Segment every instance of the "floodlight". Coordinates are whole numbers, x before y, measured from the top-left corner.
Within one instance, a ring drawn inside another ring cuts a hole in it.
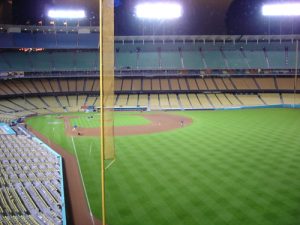
[[[156,19],[160,20],[175,19],[180,18],[182,15],[182,6],[176,3],[141,3],[135,7],[135,11],[136,15],[138,18],[147,19]]]
[[[86,14],[84,10],[49,10],[48,13],[48,17],[55,19],[82,19],[86,17]]]
[[[300,16],[300,3],[286,3],[280,4],[269,4],[263,5],[262,10],[262,14],[265,16]]]

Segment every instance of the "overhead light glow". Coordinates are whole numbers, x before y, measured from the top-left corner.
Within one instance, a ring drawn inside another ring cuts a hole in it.
[[[300,3],[286,3],[280,4],[269,4],[263,5],[262,10],[262,14],[265,16],[300,16]]]
[[[135,11],[136,15],[138,18],[147,19],[157,19],[161,20],[174,19],[180,18],[182,15],[182,6],[176,3],[141,3],[135,7]]]
[[[49,10],[48,13],[48,17],[55,19],[82,19],[86,17],[86,14],[84,10]]]

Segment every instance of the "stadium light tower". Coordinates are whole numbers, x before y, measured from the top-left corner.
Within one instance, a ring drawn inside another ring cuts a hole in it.
[[[300,3],[279,3],[275,4],[267,4],[263,5],[262,10],[262,12],[263,16],[267,16],[269,19],[269,31],[270,29],[270,18],[273,17],[282,17],[280,18],[287,17],[299,17],[300,15]],[[296,98],[296,94],[298,78],[299,58],[299,40],[296,40],[296,47],[295,51],[296,55],[295,60],[296,58],[295,67],[294,88],[294,108],[295,106]]]
[[[181,5],[177,3],[163,2],[158,2],[154,3],[141,3],[135,6],[135,15],[139,18],[143,19],[158,20],[168,20],[180,18],[182,15],[182,9]]]
[[[300,16],[300,3],[278,3],[276,4],[267,4],[263,5],[262,10],[262,15],[265,16],[275,17],[276,16],[283,17]]]

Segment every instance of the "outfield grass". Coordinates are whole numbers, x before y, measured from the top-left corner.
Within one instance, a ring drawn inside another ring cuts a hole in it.
[[[123,113],[118,113],[117,116],[114,121],[114,126],[129,126],[142,125],[146,125],[150,123],[150,121],[141,116],[142,114],[137,112],[133,114],[132,112],[125,112]],[[88,128],[92,128],[99,127],[100,125],[99,113],[89,113],[87,114],[81,114],[79,118],[72,118],[71,121],[72,126],[76,125],[80,127]]]
[[[109,225],[164,225],[168,224],[189,225],[201,224],[208,225],[300,225],[300,111],[285,109],[260,109],[258,110],[187,112],[175,112],[178,114],[190,117],[195,121],[191,126],[168,132],[146,135],[141,135],[116,138],[117,160],[107,171],[107,217]],[[78,153],[79,160],[91,205],[96,216],[100,217],[100,165],[99,142],[96,138],[80,137],[74,138]],[[73,149],[70,139],[64,136],[63,123],[53,117],[43,116],[29,119],[27,123],[73,154]],[[116,120],[122,120],[122,113],[116,113]]]

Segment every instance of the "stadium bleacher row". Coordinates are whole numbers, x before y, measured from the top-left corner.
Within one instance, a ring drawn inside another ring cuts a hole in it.
[[[42,145],[30,137],[23,135],[6,135],[4,134],[0,136],[0,215],[0,224],[9,225],[59,225],[63,224],[64,217],[62,209],[64,207],[62,187],[61,160],[59,156],[51,152]]]
[[[115,92],[141,92],[170,91],[168,92],[177,91],[203,91],[233,91],[237,90],[241,91],[245,90],[260,91],[289,91],[294,90],[294,86],[295,78],[291,77],[239,77],[199,77],[194,78],[192,77],[170,78],[172,77],[160,78],[119,78],[115,80]],[[26,95],[46,93],[63,93],[61,92],[80,93],[99,92],[99,78],[62,79],[25,79],[3,80],[0,84],[0,96],[13,95]],[[296,85],[296,90],[300,90],[300,79],[298,79]]]
[[[95,33],[85,34],[63,33],[56,32],[50,33],[46,33],[48,34],[42,33],[37,32],[35,33],[0,33],[0,48],[16,48],[14,49],[23,48],[43,48],[66,49],[81,49],[79,48],[88,49],[94,49],[98,46],[99,40],[99,34]]]
[[[0,113],[0,122],[7,123],[5,124],[10,124],[13,120],[17,119],[15,116],[8,113],[3,113],[1,110]]]
[[[34,79],[30,80],[30,79],[25,80],[19,79],[1,81],[0,86],[0,95],[28,94],[41,93],[47,93],[70,92],[82,92],[86,91],[88,92],[95,91],[99,92],[99,79],[94,79],[60,79],[59,80],[55,79]]]
[[[121,70],[125,69],[140,70],[179,69],[187,69],[191,70],[208,69],[294,69],[296,61],[295,43],[286,43],[281,45],[263,44],[228,44],[224,45],[220,44],[210,44],[204,45],[188,43],[184,44],[172,43],[163,44],[159,43],[129,44],[123,44],[115,43],[115,68]],[[91,71],[99,69],[99,52],[96,50],[79,49],[71,51],[63,50],[57,51],[25,52],[6,50],[0,52],[0,71],[18,71],[29,72],[36,71],[40,72],[45,71]]]
[[[248,94],[216,93],[200,94],[185,93],[181,94],[119,94],[115,96],[115,107],[121,108],[140,107],[146,107],[150,110],[165,110],[176,109],[180,110],[187,109],[208,109],[223,108],[245,106],[263,106],[285,104],[300,104],[300,94],[295,95],[291,93],[287,94],[270,93]],[[86,95],[64,95],[62,96],[29,97],[25,98],[12,98],[8,100],[4,99],[0,100],[0,121],[7,121],[28,115],[45,114],[83,111],[82,106],[93,106],[96,108],[100,106],[99,101],[99,97]]]
[[[285,69],[290,68],[294,69],[296,60],[295,46],[292,44],[277,46],[259,44],[237,45],[227,45],[217,44],[213,45],[187,44],[178,44],[174,43],[170,44],[161,44],[150,44],[134,45],[134,46],[118,44],[116,46],[116,68],[119,69],[125,68],[136,69],[217,69],[251,69],[255,68],[266,69],[270,68],[275,69]]]
[[[24,72],[33,71],[40,71],[38,72],[47,71],[85,71],[98,70],[99,66],[99,53],[96,51],[84,51],[62,52],[19,52],[12,51],[8,52],[4,52],[0,53],[0,71],[20,71]]]
[[[118,91],[212,91],[243,90],[294,90],[294,86],[295,78],[291,77],[253,77],[249,76],[239,77],[199,77],[193,78],[189,77],[185,78],[184,77],[178,78],[146,78],[135,79],[129,78],[117,79],[115,82],[115,90]],[[296,89],[300,91],[300,80],[298,80],[296,84]]]

